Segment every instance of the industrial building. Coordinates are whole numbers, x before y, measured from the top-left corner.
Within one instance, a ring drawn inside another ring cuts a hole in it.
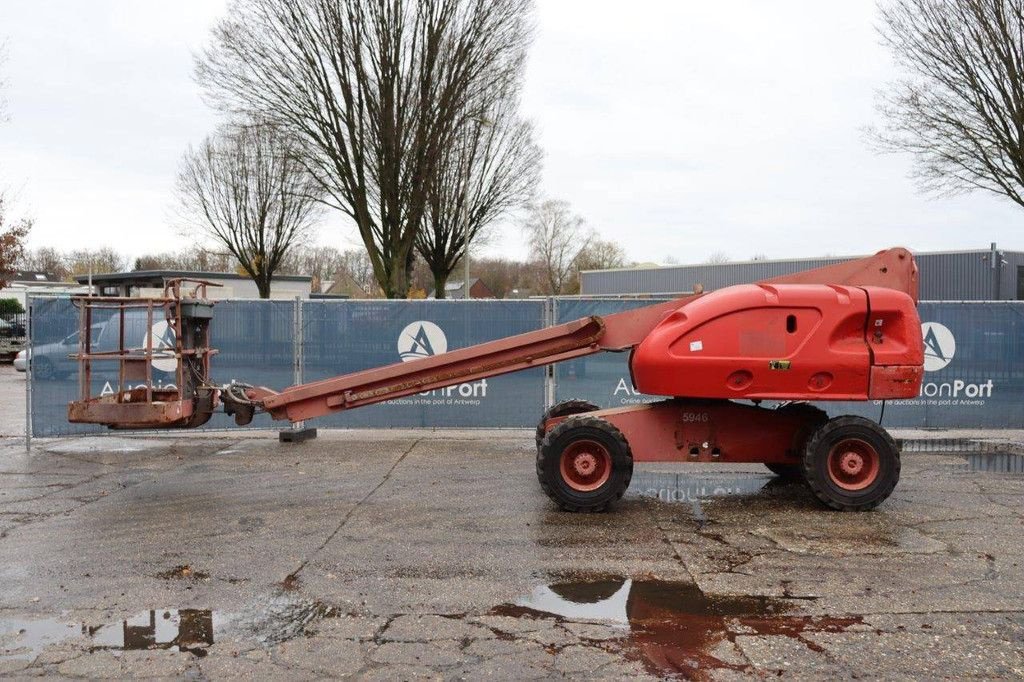
[[[581,296],[673,295],[702,289],[708,291],[733,285],[752,282],[855,259],[863,256],[848,256],[777,260],[760,260],[711,264],[636,267],[581,272]],[[914,253],[920,272],[919,299],[941,301],[970,300],[1024,300],[1024,251],[1001,250],[993,243],[990,249],[957,251]]]

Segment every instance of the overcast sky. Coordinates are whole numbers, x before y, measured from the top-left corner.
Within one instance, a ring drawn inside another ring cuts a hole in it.
[[[908,158],[876,155],[867,148],[862,128],[875,122],[874,93],[896,74],[873,29],[878,16],[872,1],[787,0],[710,3],[687,0],[538,0],[537,31],[526,81],[525,113],[536,122],[546,155],[543,193],[566,200],[604,237],[622,242],[633,260],[692,262],[721,251],[734,259],[863,253],[898,244],[920,251],[988,247],[990,240],[1015,249],[1024,248],[1024,210],[996,197],[981,194],[938,199],[922,196],[908,177]],[[0,185],[13,189],[19,211],[37,219],[30,246],[115,246],[131,255],[185,246],[173,227],[172,187],[181,152],[213,129],[216,122],[192,82],[192,54],[205,43],[210,26],[226,8],[221,0],[177,0],[171,4],[125,0],[3,0],[0,4],[0,37],[6,38],[9,123],[0,126]],[[341,217],[334,214],[322,225],[319,242],[351,248],[359,242]],[[523,256],[526,248],[519,230],[509,227],[488,251]]]

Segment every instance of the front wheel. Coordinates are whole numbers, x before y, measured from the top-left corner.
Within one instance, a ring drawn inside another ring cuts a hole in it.
[[[890,496],[899,479],[900,469],[899,451],[894,440],[883,428],[873,421],[857,416],[844,416],[832,419],[814,431],[806,444],[803,459],[803,472],[808,485],[816,497],[831,508],[844,511],[860,511],[873,509]]]
[[[538,477],[544,492],[564,510],[576,512],[603,512],[608,505],[622,497],[631,480],[633,464],[630,448],[624,436],[614,425],[598,417],[577,416],[570,417],[553,428],[543,439],[537,462]]]

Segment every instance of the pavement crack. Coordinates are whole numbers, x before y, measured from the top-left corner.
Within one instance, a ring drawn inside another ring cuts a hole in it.
[[[423,439],[418,437],[395,461],[378,483],[350,508],[337,526],[313,552],[301,562],[299,566],[282,581],[282,585],[287,589],[292,589],[297,585],[298,577],[311,560],[327,546],[348,522],[358,508],[374,495],[383,485],[389,481],[393,473],[398,466],[417,446]]]
[[[675,558],[683,568],[694,584],[697,584],[696,577],[683,557],[676,543],[672,540],[668,531],[661,523],[656,513],[656,507],[649,502],[646,506],[655,525],[662,534],[664,540],[671,549]]]

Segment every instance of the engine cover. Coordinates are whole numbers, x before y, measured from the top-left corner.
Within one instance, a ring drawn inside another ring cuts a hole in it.
[[[634,385],[643,393],[668,396],[723,399],[854,400],[915,397],[919,393],[923,372],[923,346],[917,309],[910,295],[892,289],[806,284],[762,284],[727,287],[691,301],[666,317],[635,349],[630,362]]]

